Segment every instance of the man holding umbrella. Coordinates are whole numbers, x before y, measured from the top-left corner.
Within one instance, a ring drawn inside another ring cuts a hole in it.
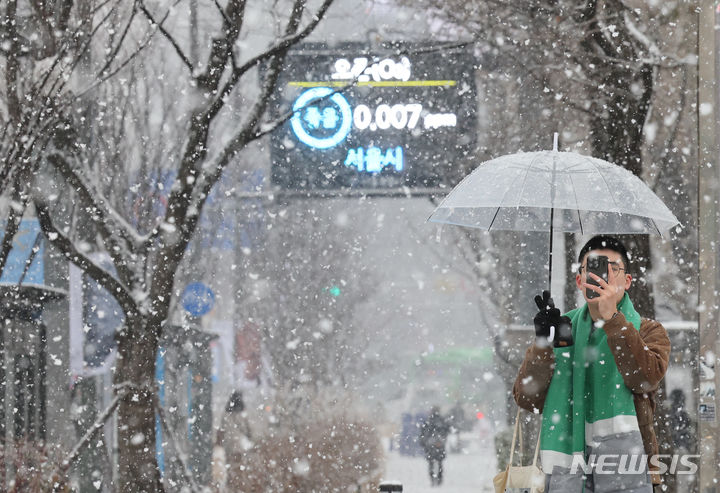
[[[535,299],[540,311],[534,320],[538,337],[535,344],[529,349],[513,390],[519,406],[542,413],[541,457],[548,484],[545,492],[605,491],[650,492],[652,488],[643,455],[657,454],[657,442],[652,425],[655,391],[667,368],[670,346],[666,331],[656,322],[640,318],[626,293],[632,281],[632,269],[625,247],[615,237],[595,237],[581,250],[576,283],[587,303],[561,317],[547,292]],[[552,151],[520,152],[485,161],[455,186],[427,220],[431,222],[477,228],[489,231],[549,231],[548,285],[552,284],[553,232],[613,234],[659,234],[680,224],[675,216],[645,182],[628,170],[605,160],[572,152],[559,152],[556,132]],[[660,483],[657,464],[650,457],[650,470],[653,484]],[[590,464],[593,472],[585,479],[582,473]],[[643,461],[643,470],[637,471],[638,458]],[[588,267],[599,273],[600,277],[588,272]],[[604,271],[594,269],[604,263]]]
[[[632,283],[631,266],[627,250],[619,240],[610,236],[596,236],[584,245],[579,254],[580,267],[574,281],[588,303],[561,316],[547,290],[535,299],[539,311],[534,319],[536,342],[528,349],[513,388],[513,394],[518,406],[530,411],[543,414],[541,434],[541,459],[546,478],[546,493],[577,492],[586,491],[626,491],[650,493],[654,484],[661,484],[657,463],[651,456],[658,454],[658,444],[653,427],[654,395],[668,367],[670,344],[666,331],[659,322],[643,318],[636,312],[626,291]],[[588,271],[588,260],[597,257],[607,262],[607,280]],[[592,473],[582,475],[587,466],[592,466]],[[649,475],[645,460],[650,457]]]

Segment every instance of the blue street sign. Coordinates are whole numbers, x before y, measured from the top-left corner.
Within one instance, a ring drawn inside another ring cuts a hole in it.
[[[215,300],[215,296],[212,290],[207,286],[200,282],[192,282],[186,286],[181,298],[181,302],[186,311],[195,317],[199,317],[209,312],[214,305]]]

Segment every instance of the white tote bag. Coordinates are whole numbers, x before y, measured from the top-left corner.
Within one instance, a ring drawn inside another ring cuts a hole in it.
[[[528,466],[512,466],[514,452],[516,440],[518,436],[520,415],[520,410],[518,410],[515,423],[508,466],[494,477],[493,482],[496,493],[544,493],[545,481],[545,476],[543,472],[537,465],[537,459],[539,450],[540,440],[539,435],[536,446],[532,464]]]

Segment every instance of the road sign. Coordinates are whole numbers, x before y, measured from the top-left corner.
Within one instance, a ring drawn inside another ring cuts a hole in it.
[[[476,57],[464,47],[441,50],[420,46],[393,43],[372,47],[359,43],[339,43],[330,47],[315,43],[304,43],[290,52],[279,78],[274,110],[277,117],[291,113],[290,119],[273,133],[271,139],[272,183],[285,190],[384,189],[405,187],[416,188],[431,188],[443,185],[474,145],[477,128],[475,76]]]
[[[210,311],[214,305],[215,299],[214,292],[207,286],[200,282],[192,282],[186,286],[181,298],[181,302],[186,311],[196,318],[204,315]]]

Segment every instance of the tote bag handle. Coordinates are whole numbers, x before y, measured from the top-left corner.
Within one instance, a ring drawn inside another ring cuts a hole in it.
[[[522,436],[518,434],[519,429],[520,411],[519,407],[516,417],[511,445],[511,451],[509,461],[507,467],[508,472],[512,464],[516,440],[520,436],[520,441],[522,441]],[[534,454],[532,466],[536,466],[539,451],[540,439],[540,434],[539,432]],[[506,474],[505,479],[503,486],[503,490],[505,490],[509,478],[509,474]]]

